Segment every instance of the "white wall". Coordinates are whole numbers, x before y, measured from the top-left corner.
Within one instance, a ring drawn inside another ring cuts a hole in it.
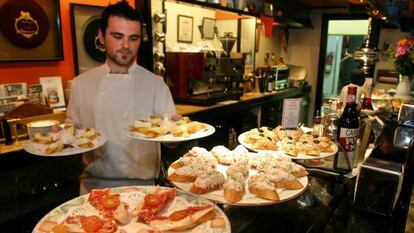
[[[166,43],[171,43],[169,44],[177,43],[177,21],[178,15],[182,15],[189,16],[193,17],[193,40],[192,44],[195,45],[197,41],[201,41],[201,35],[197,26],[202,24],[203,17],[211,18],[215,19],[215,11],[207,8],[195,7],[189,4],[166,1],[165,3],[165,7],[167,14],[167,24]]]
[[[265,54],[267,51],[271,53],[275,52],[276,56],[279,57],[284,55],[281,52],[281,41],[282,29],[277,27],[273,27],[272,33],[272,37],[265,37],[265,32],[264,25],[263,23],[261,28],[260,35],[259,51],[256,54],[255,66],[262,66],[265,64],[264,57],[265,59]]]
[[[380,33],[380,35],[378,47],[379,49],[383,49],[384,45],[384,43],[391,44],[395,44],[397,43],[399,39],[403,38],[410,37],[410,33],[406,32],[406,33],[402,32],[398,29],[382,29]],[[390,62],[389,57],[383,55],[381,56],[380,57],[380,61],[376,63],[376,70],[381,69],[394,69],[394,66],[392,62]]]

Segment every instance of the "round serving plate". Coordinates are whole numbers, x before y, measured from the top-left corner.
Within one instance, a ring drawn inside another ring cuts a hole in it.
[[[43,229],[63,222],[67,217],[79,215],[88,216],[95,215],[100,216],[99,211],[88,203],[89,194],[85,194],[68,201],[62,204],[51,211],[42,218],[33,229],[32,233],[44,233]],[[128,211],[130,212],[142,202],[145,195],[152,192],[155,188],[166,189],[171,189],[166,187],[152,186],[128,186],[124,187],[112,188],[110,192],[120,194],[121,201],[126,203],[128,206]],[[167,206],[163,208],[167,208],[166,213],[177,210],[184,209],[191,206],[210,205],[214,205],[212,202],[202,197],[187,193],[177,190],[177,194],[173,201]],[[217,217],[222,217],[225,223],[223,228],[211,228],[211,220],[205,222],[183,232],[203,232],[226,233],[231,233],[231,228],[230,223],[224,212],[215,205],[215,211]],[[117,224],[118,231],[128,233],[134,233],[139,232],[144,229],[150,229],[149,225],[137,222],[136,217],[127,224],[125,225]],[[173,231],[177,233],[181,231]]]
[[[224,197],[224,190],[222,189],[211,192],[204,194],[199,195],[217,203],[232,205],[243,206],[253,206],[270,205],[285,202],[292,199],[297,197],[303,193],[307,189],[308,183],[308,177],[306,176],[297,178],[303,186],[303,188],[295,190],[277,189],[279,197],[279,201],[274,201],[261,198],[252,193],[250,193],[246,186],[246,192],[242,199],[238,202],[234,203],[227,201]],[[170,180],[171,184],[180,189],[188,193],[192,193],[189,190],[193,182],[176,182]],[[218,164],[216,168],[221,173],[226,177],[226,172],[229,166]],[[249,177],[257,174],[257,170],[249,168]],[[175,169],[170,166],[168,170],[168,175],[174,174]],[[255,156],[257,153],[250,153],[250,156]]]

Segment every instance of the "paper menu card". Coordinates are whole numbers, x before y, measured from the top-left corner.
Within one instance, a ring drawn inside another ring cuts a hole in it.
[[[292,98],[288,99],[284,99],[283,104],[282,125],[286,128],[296,128],[299,122],[300,115],[301,99],[302,98]]]

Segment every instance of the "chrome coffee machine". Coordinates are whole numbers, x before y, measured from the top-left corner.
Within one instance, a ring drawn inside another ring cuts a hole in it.
[[[171,92],[176,102],[181,103],[186,103],[198,105],[211,105],[221,101],[239,99],[243,92],[239,87],[239,83],[243,80],[244,68],[244,60],[242,56],[238,57],[232,56],[230,54],[231,49],[234,44],[233,37],[228,40],[223,39],[222,42],[226,49],[224,53],[218,55],[213,51],[194,53],[170,52],[166,52],[166,61],[167,69],[166,76],[169,81]]]

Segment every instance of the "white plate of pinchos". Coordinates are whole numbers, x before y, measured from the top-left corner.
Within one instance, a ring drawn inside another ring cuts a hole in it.
[[[239,135],[238,138],[239,143],[248,149],[257,152],[263,151],[278,152],[282,152],[283,155],[289,158],[297,160],[314,159],[319,159],[329,157],[334,155],[338,152],[338,147],[333,141],[326,137],[322,136],[314,136],[309,132],[305,133],[302,129],[286,129],[281,126],[279,126],[273,129],[267,127],[255,128]]]
[[[92,128],[81,129],[77,129],[71,124],[67,123],[61,126],[61,130],[55,132],[41,133],[37,133],[29,140],[24,144],[24,150],[31,154],[42,156],[54,157],[61,156],[66,156],[79,154],[94,150],[104,145],[107,140],[106,136]]]
[[[209,136],[215,132],[215,128],[209,124],[191,120],[187,117],[182,117],[178,119],[172,119],[168,117],[163,118],[157,115],[153,115],[141,120],[137,120],[132,123],[125,131],[126,135],[131,138],[139,140],[147,141],[162,142],[179,142],[197,139]]]
[[[117,233],[121,232],[125,233],[168,232],[172,231],[177,232],[194,232],[229,233],[231,232],[230,224],[224,212],[207,199],[171,188],[155,186],[130,186],[108,189],[97,189],[88,194],[77,197],[57,207],[44,216],[37,224],[32,232],[37,233],[62,232],[100,232]]]
[[[191,193],[198,194],[215,202],[232,205],[248,206],[269,205],[286,201],[294,198],[302,194],[306,189],[308,185],[308,173],[305,168],[293,162],[289,159],[274,153],[268,153],[264,152],[256,153],[248,152],[247,149],[240,145],[233,150],[230,150],[223,146],[218,146],[214,147],[209,151],[201,147],[194,147],[182,157],[170,165],[168,169],[168,179],[174,186]]]

